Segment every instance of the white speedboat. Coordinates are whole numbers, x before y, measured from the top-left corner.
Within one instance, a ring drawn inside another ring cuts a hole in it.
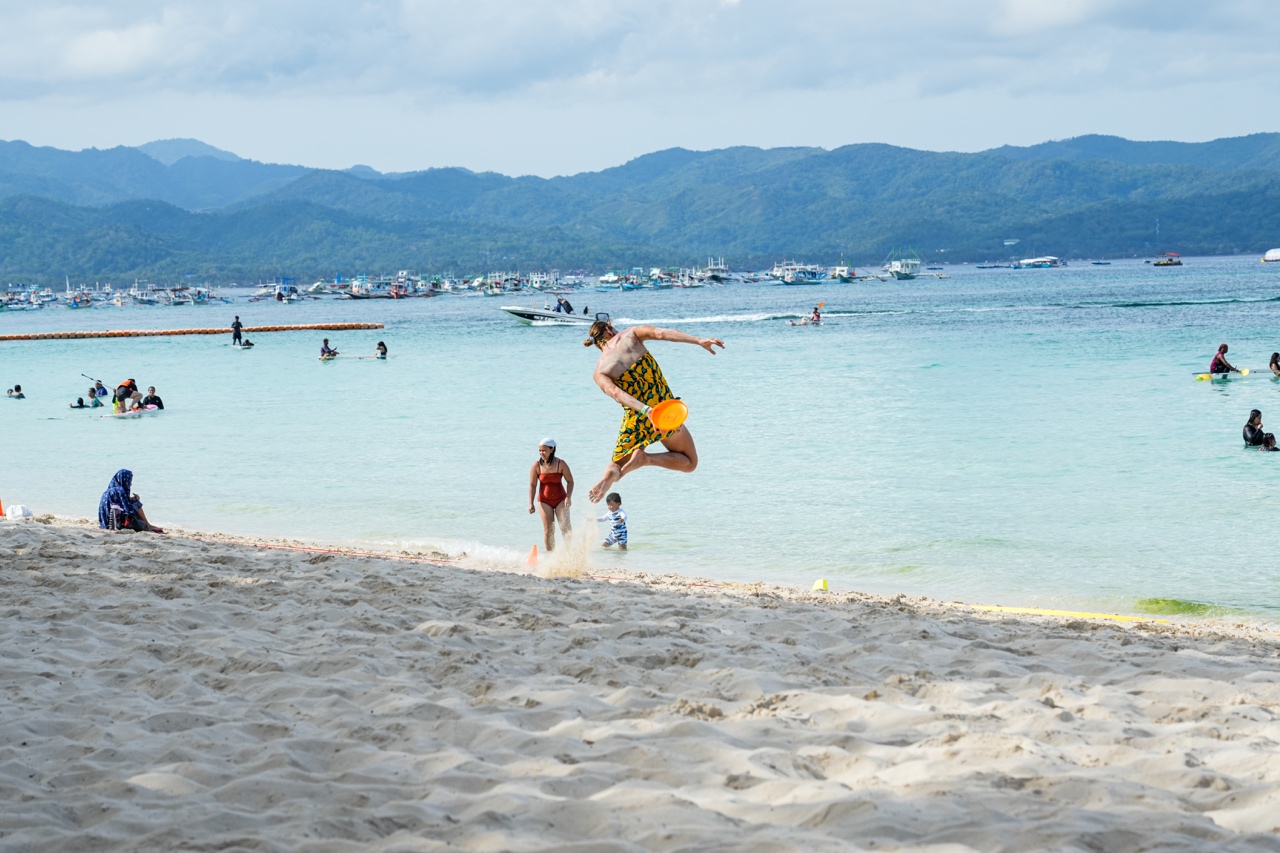
[[[507,313],[525,325],[546,324],[585,325],[592,323],[596,317],[591,315],[575,314],[569,314],[555,311],[549,308],[524,307],[516,306],[502,306],[500,310]]]

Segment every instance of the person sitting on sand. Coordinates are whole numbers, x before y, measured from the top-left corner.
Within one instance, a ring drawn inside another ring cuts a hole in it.
[[[594,321],[584,345],[597,347],[600,351],[593,378],[603,392],[624,407],[624,414],[613,455],[601,479],[589,492],[590,502],[598,503],[613,484],[631,472],[648,465],[691,473],[698,465],[696,446],[686,425],[669,432],[660,431],[650,417],[651,408],[664,400],[675,399],[655,359],[645,346],[645,342],[658,340],[699,345],[714,355],[716,346],[724,349],[725,345],[720,339],[695,337],[679,331],[644,325],[618,332],[607,318]],[[660,441],[668,452],[648,454],[645,447]]]
[[[1213,358],[1208,372],[1211,374],[1225,374],[1231,372],[1241,372],[1226,360],[1226,354],[1228,350],[1228,345],[1224,343],[1219,346],[1217,353]]]
[[[146,517],[140,497],[131,493],[133,475],[130,470],[120,469],[113,477],[101,499],[98,514],[99,525],[102,530],[119,530],[126,529],[164,533],[162,529],[151,525]]]
[[[329,358],[336,357],[339,353],[337,350],[330,347],[328,339],[323,339],[320,355],[321,358]]]
[[[537,506],[544,528],[544,544],[547,552],[553,551],[555,542],[555,523],[559,522],[562,537],[566,539],[571,531],[570,507],[574,481],[569,465],[556,456],[556,443],[554,439],[546,438],[540,442],[538,450],[539,457],[530,469],[529,494],[529,514],[535,513],[534,499],[536,494]]]
[[[148,395],[141,400],[141,407],[155,406],[159,410],[164,410],[164,405],[162,399],[156,393],[155,386],[148,387]]]
[[[1262,421],[1262,415],[1260,410],[1253,409],[1246,424],[1243,429],[1243,438],[1246,446],[1261,446],[1264,436]]]
[[[69,404],[69,407],[73,409],[82,409],[87,408],[83,397],[78,397],[76,402],[72,404]]]
[[[605,499],[609,512],[598,517],[597,521],[607,521],[611,524],[610,531],[602,543],[602,547],[609,548],[616,544],[623,551],[627,550],[628,537],[626,521],[627,517],[626,513],[621,507],[621,496],[615,492],[610,492]]]
[[[388,354],[388,349],[385,343],[381,341],[379,341],[376,346],[375,351],[376,352],[375,357],[378,359],[386,359]]]
[[[1263,438],[1263,443],[1259,446],[1259,450],[1265,452],[1280,451],[1280,448],[1277,447],[1275,435],[1271,433],[1266,433]]]

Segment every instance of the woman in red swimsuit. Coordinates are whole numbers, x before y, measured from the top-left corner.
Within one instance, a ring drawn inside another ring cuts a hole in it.
[[[571,529],[569,512],[574,485],[574,480],[568,465],[556,457],[556,442],[550,437],[539,443],[539,459],[533,465],[530,472],[529,499],[529,514],[535,513],[535,497],[544,528],[545,548],[547,552],[553,551],[555,542],[555,521],[559,522],[561,533],[566,540]]]

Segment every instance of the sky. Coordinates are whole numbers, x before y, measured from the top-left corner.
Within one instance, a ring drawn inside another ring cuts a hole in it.
[[[334,168],[365,164],[384,172],[447,166],[545,176],[600,170],[664,148],[716,149],[735,145],[836,147],[864,141],[931,150],[970,151],[1099,133],[1149,140],[1199,141],[1280,129],[1280,14],[1265,0],[647,0],[222,0],[0,1],[0,138],[75,150],[189,136],[255,160]]]

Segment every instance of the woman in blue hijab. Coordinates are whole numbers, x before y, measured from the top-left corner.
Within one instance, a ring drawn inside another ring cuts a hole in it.
[[[126,529],[164,533],[162,529],[152,526],[148,521],[142,508],[140,497],[131,493],[133,473],[126,469],[122,469],[116,472],[101,499],[98,514],[99,525],[101,529],[114,530]]]

